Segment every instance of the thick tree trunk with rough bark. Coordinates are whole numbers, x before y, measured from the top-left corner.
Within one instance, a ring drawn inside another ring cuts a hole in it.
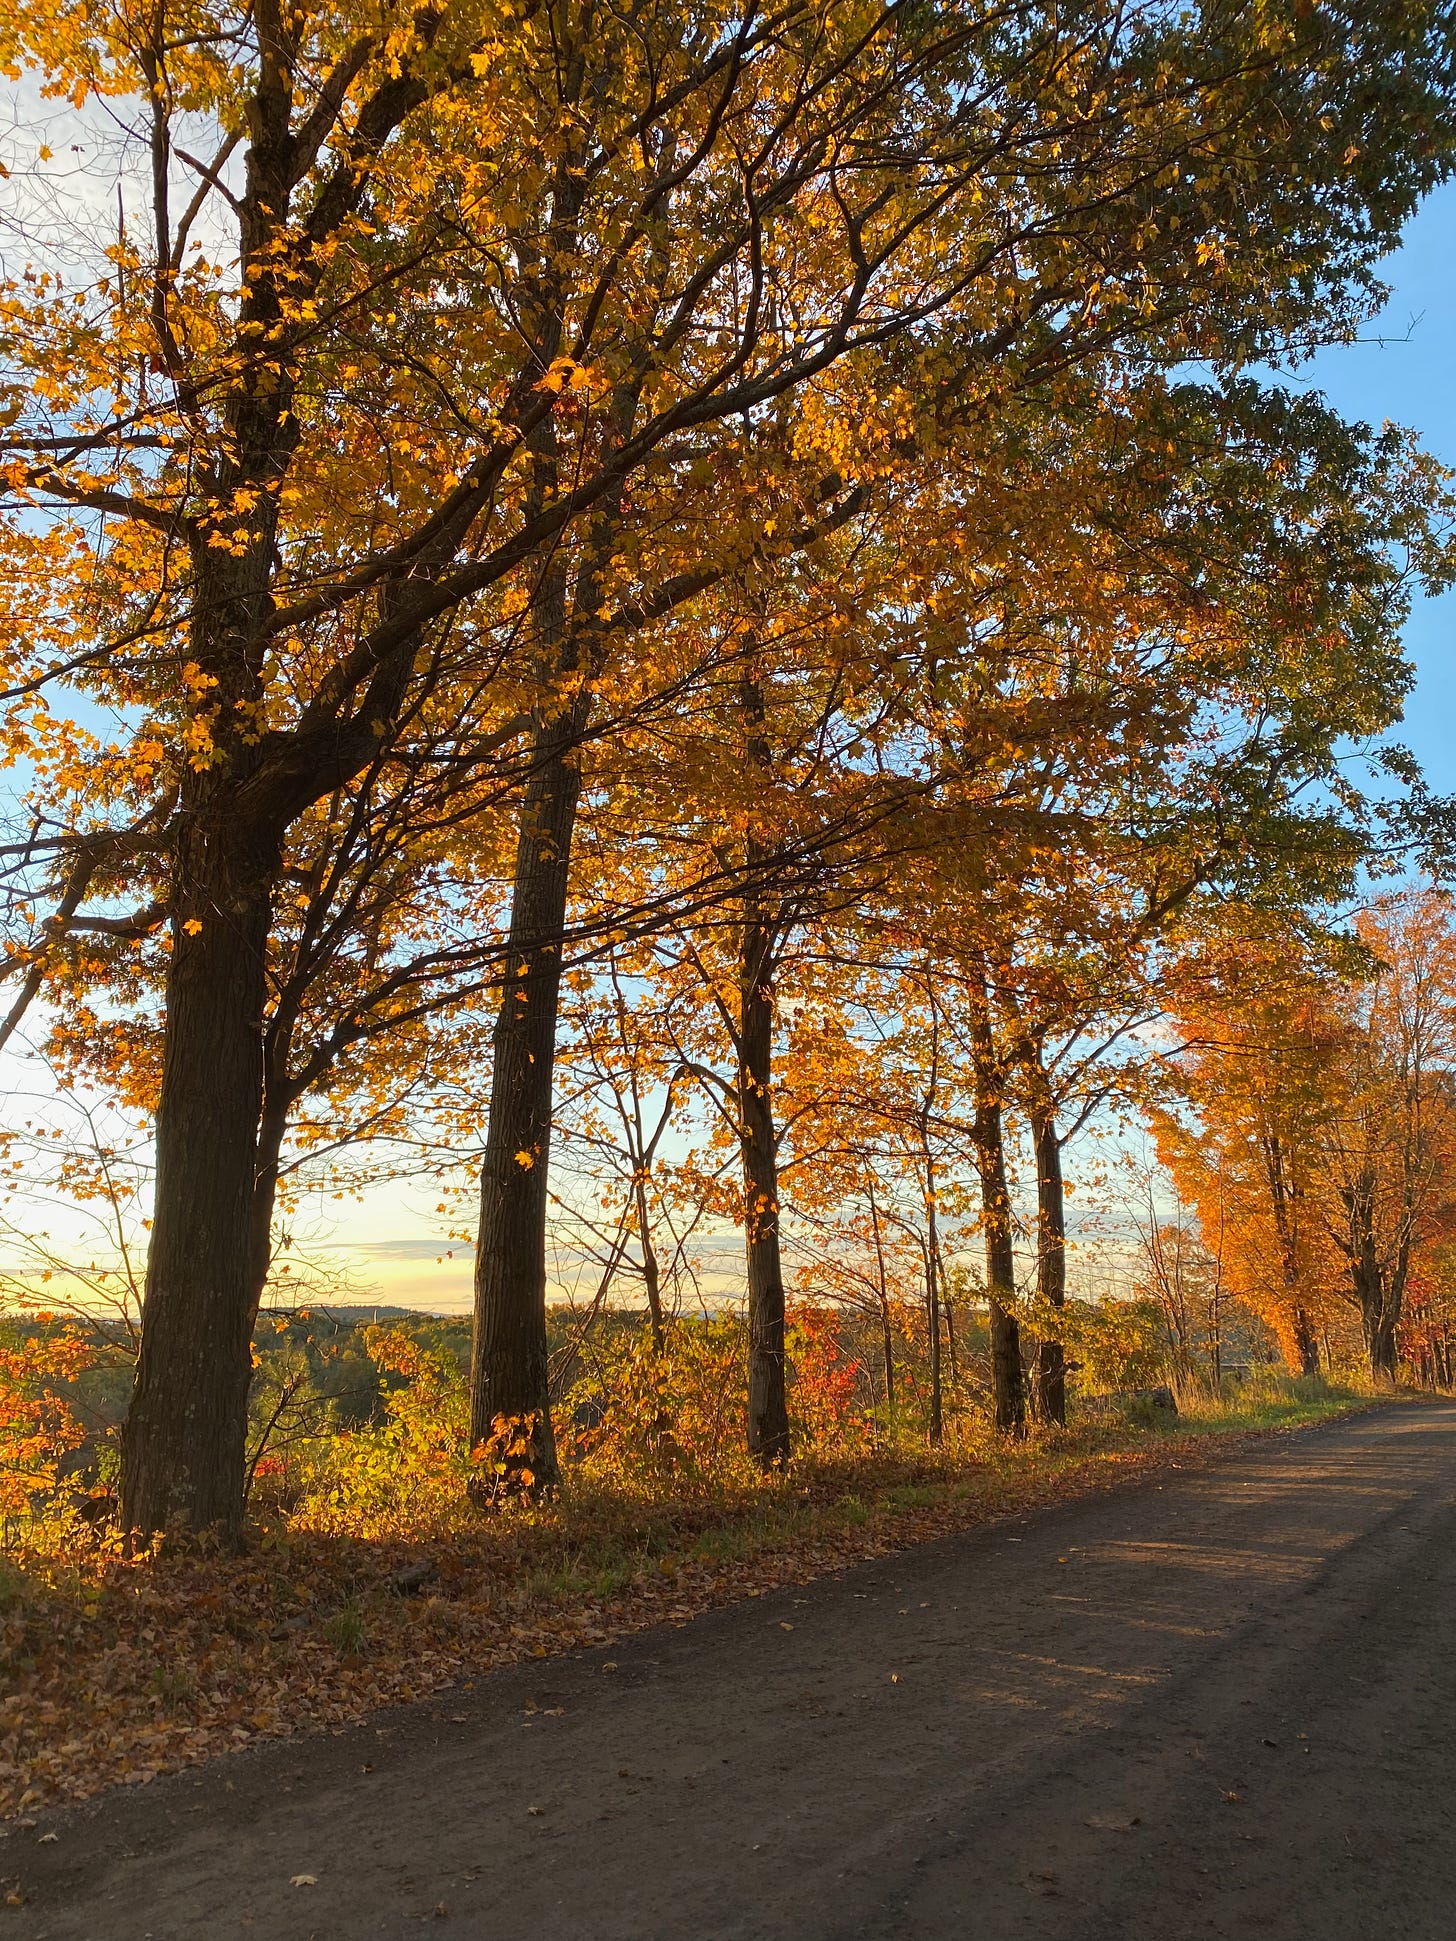
[[[252,1332],[259,1294],[259,1137],[264,1085],[264,1017],[268,1002],[267,951],[285,830],[312,796],[302,773],[243,814],[239,798],[266,760],[262,741],[247,728],[262,693],[262,628],[271,614],[278,506],[275,492],[300,437],[285,347],[279,340],[273,383],[242,376],[224,402],[228,435],[208,456],[198,453],[196,483],[212,507],[191,529],[192,610],[186,648],[206,685],[209,759],[184,779],[168,897],[172,939],[155,1141],[154,1206],[136,1385],[122,1435],[122,1522],[129,1534],[146,1537],[175,1524],[234,1544],[242,1532]],[[280,65],[259,89],[247,181],[239,213],[245,288],[238,308],[241,331],[282,333],[275,245],[291,196],[288,88]],[[277,1147],[261,1195],[270,1218]],[[344,762],[344,736],[331,758]]]
[[[1394,1381],[1397,1367],[1396,1326],[1379,1264],[1373,1259],[1360,1258],[1354,1263],[1353,1276],[1361,1308],[1363,1328],[1372,1375],[1378,1381]]]
[[[241,1529],[252,1332],[259,1294],[256,1193],[263,1080],[263,1014],[267,997],[265,965],[277,853],[265,845],[249,852],[222,832],[202,827],[191,833],[177,867],[161,1085],[155,1128],[156,1180],[140,1358],[122,1442],[122,1518],[125,1529],[144,1536],[177,1525],[196,1538],[210,1531],[227,1543],[237,1542]]]
[[[1343,1193],[1348,1219],[1348,1233],[1345,1244],[1354,1296],[1360,1312],[1363,1333],[1372,1375],[1378,1381],[1394,1381],[1397,1364],[1396,1330],[1399,1317],[1399,1298],[1394,1298],[1380,1259],[1375,1227],[1375,1177],[1368,1169]]]
[[[471,1449],[488,1451],[471,1492],[479,1502],[521,1490],[537,1493],[555,1487],[559,1474],[550,1409],[546,1314],[546,1242],[555,1052],[572,846],[581,786],[579,748],[591,715],[590,680],[578,678],[573,698],[558,711],[538,712],[533,740],[534,770],[520,810],[506,963],[493,1038],[493,1062],[481,1180],[474,1283],[470,1425]],[[602,514],[571,603],[565,567],[560,558],[544,560],[532,615],[539,672],[548,683],[581,676],[585,626],[599,596],[599,570],[609,555],[617,517],[615,501]],[[556,433],[548,421],[533,435],[535,503],[558,483]],[[560,344],[555,318],[536,319],[544,343]]]
[[[529,1448],[500,1475],[482,1473],[479,1493],[493,1494],[497,1486],[538,1490],[555,1485],[558,1470],[550,1416],[546,1322],[546,1240],[549,1164],[562,937],[566,918],[571,844],[580,789],[580,773],[573,744],[584,723],[586,702],[581,701],[564,722],[537,741],[543,758],[526,792],[520,819],[507,963],[493,1039],[493,1064],[486,1143],[481,1175],[471,1379],[471,1444],[489,1444],[500,1421],[519,1426]]]
[[[1361,1307],[1362,1321],[1372,1375],[1378,1381],[1394,1381],[1397,1367],[1396,1315],[1374,1247],[1370,1245],[1356,1260],[1353,1271],[1355,1284]]]

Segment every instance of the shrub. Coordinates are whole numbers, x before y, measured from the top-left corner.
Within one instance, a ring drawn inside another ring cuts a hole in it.
[[[472,1467],[468,1446],[468,1396],[465,1378],[451,1353],[421,1345],[405,1328],[376,1326],[366,1332],[369,1357],[381,1371],[400,1380],[388,1387],[381,1423],[343,1431],[310,1443],[298,1454],[298,1503],[293,1519],[301,1528],[372,1538],[412,1537],[449,1524],[463,1513]]]
[[[741,1445],[746,1402],[743,1319],[737,1316],[675,1321],[668,1328],[664,1350],[658,1355],[646,1334],[614,1331],[590,1346],[584,1372],[568,1393],[561,1415],[563,1452],[580,1460],[587,1474],[634,1487],[656,1485],[667,1472],[686,1483],[703,1483],[748,1469]]]
[[[36,1333],[17,1334],[0,1345],[0,1527],[8,1544],[33,1541],[43,1523],[73,1520],[60,1497],[65,1460],[87,1438],[65,1392],[94,1361],[93,1347],[71,1328],[52,1331],[41,1316],[42,1326]]]

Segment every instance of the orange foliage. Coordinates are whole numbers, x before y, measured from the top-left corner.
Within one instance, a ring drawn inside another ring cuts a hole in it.
[[[77,1332],[67,1329],[55,1334],[47,1330],[0,1347],[0,1516],[8,1526],[26,1522],[47,1507],[58,1486],[63,1457],[82,1443],[85,1433],[66,1396],[66,1387],[94,1361],[94,1350]]]

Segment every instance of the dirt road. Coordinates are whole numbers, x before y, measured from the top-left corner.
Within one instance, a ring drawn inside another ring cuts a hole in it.
[[[335,1738],[273,1745],[49,1821],[0,1841],[0,1873],[21,1876],[28,1904],[0,1917],[0,1937],[361,1941],[428,1935],[535,1941],[848,1941],[1256,1937],[1277,1941],[1452,1941],[1456,1927],[1456,1406],[1399,1406],[1262,1444],[1229,1460],[945,1542],[574,1659],[518,1668]]]

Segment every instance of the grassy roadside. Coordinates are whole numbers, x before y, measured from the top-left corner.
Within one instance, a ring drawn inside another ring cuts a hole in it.
[[[1176,1429],[1180,1435],[1205,1436],[1301,1427],[1373,1406],[1379,1398],[1372,1392],[1330,1385],[1322,1376],[1308,1377],[1282,1377],[1249,1386],[1243,1393],[1220,1398],[1202,1397],[1184,1401]]]
[[[1254,1437],[1340,1416],[1369,1404],[1353,1393],[1288,1382],[1236,1402],[1196,1404],[1169,1428],[1119,1421],[1085,1425],[1010,1448],[987,1441],[954,1453],[798,1465],[789,1477],[687,1497],[574,1486],[552,1505],[465,1523],[410,1545],[275,1531],[247,1556],[130,1561],[108,1554],[0,1562],[0,1812],[11,1817],[205,1759],[259,1737],[341,1727],[373,1707],[414,1698],[524,1658],[596,1646],[658,1622],[684,1622],[700,1612],[1011,1514],[1097,1492],[1163,1468],[1207,1462]],[[430,1575],[413,1595],[399,1588],[401,1571]]]

